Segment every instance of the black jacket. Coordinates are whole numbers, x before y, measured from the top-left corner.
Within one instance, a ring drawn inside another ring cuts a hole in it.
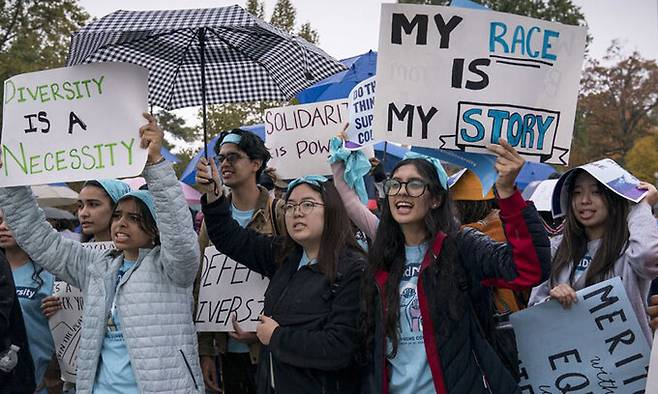
[[[440,365],[441,380],[446,392],[450,394],[512,394],[520,392],[516,382],[482,334],[473,305],[473,298],[487,282],[498,287],[526,287],[532,282],[541,283],[550,268],[550,244],[536,211],[532,205],[526,205],[518,193],[511,198],[501,202],[501,215],[509,243],[498,243],[479,231],[469,228],[460,231],[456,238],[449,242],[456,242],[460,265],[463,269],[463,277],[454,279],[464,283],[464,291],[459,294],[468,307],[449,330],[439,330],[442,322],[436,311],[452,301],[443,294],[430,270],[421,269],[418,282],[424,285],[423,295],[419,289],[419,300],[424,295],[428,308],[428,316],[423,313],[423,334],[427,347],[428,339],[434,342],[438,357],[427,356],[431,367],[433,361]],[[375,321],[375,341],[372,359],[365,372],[362,392],[367,393],[386,393],[385,387],[389,377],[384,376],[387,362],[384,355],[386,340],[383,327],[383,311],[380,293],[376,309],[380,318]],[[382,271],[375,278],[380,290],[388,274]],[[437,264],[430,247],[428,264]],[[427,332],[426,319],[433,323],[433,330]],[[433,379],[437,381],[433,370]]]
[[[0,252],[0,353],[5,351],[12,344],[19,346],[18,363],[14,370],[10,373],[0,372],[0,393],[17,394],[30,394],[34,392],[35,386],[34,366],[30,353],[20,304],[16,292],[11,270],[4,253]]]
[[[244,229],[232,219],[228,200],[223,197],[211,204],[206,204],[203,198],[203,210],[209,237],[218,250],[247,267],[270,278],[264,301],[264,314],[273,318],[280,325],[273,333],[269,346],[262,346],[257,376],[258,393],[271,393],[271,369],[273,369],[276,393],[343,393],[358,392],[359,375],[354,365],[354,355],[357,345],[357,323],[359,308],[359,286],[366,257],[355,251],[345,251],[339,259],[336,279],[332,285],[328,278],[314,265],[298,268],[302,253],[301,247],[288,255],[279,267],[275,262],[282,245],[282,239],[261,234],[249,229]]]

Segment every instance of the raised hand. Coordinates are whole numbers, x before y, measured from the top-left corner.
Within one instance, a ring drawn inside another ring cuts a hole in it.
[[[496,189],[499,197],[503,199],[511,196],[515,191],[515,180],[525,163],[525,161],[515,149],[504,139],[499,139],[500,144],[492,144],[486,148],[497,156],[495,167],[498,173],[498,178],[496,182]]]
[[[147,113],[143,113],[143,116],[149,123],[139,128],[140,142],[140,147],[144,149],[148,149],[147,165],[161,161],[163,158],[161,154],[162,142],[164,137],[164,133],[157,124],[156,119],[151,115]]]

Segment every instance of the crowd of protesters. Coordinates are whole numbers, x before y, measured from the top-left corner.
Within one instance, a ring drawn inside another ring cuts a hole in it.
[[[0,374],[0,393],[49,393],[46,374],[55,351],[47,320],[60,308],[58,297],[51,297],[56,278],[82,290],[84,305],[75,381],[66,382],[59,390],[84,393],[205,393],[519,393],[519,372],[514,335],[509,325],[509,314],[553,298],[566,308],[576,301],[576,291],[619,275],[648,342],[652,343],[652,327],[658,325],[658,306],[649,306],[651,281],[658,276],[658,227],[651,208],[658,203],[658,190],[644,181],[637,186],[648,193],[637,205],[618,196],[584,170],[571,171],[562,188],[565,219],[560,231],[546,232],[547,221],[521,195],[514,183],[525,161],[506,140],[487,148],[496,158],[497,182],[492,190],[483,190],[479,179],[468,170],[452,186],[440,160],[410,152],[386,175],[377,160],[370,160],[380,197],[375,204],[364,204],[359,191],[346,183],[353,161],[344,159],[351,154],[332,149],[332,179],[314,173],[284,183],[266,168],[271,155],[259,137],[239,129],[221,134],[213,160],[199,159],[195,180],[202,195],[202,221],[197,230],[171,165],[160,156],[163,133],[151,116],[145,113],[148,123],[140,129],[141,147],[149,151],[144,174],[149,190],[132,191],[121,180],[89,180],[80,191],[77,211],[83,244],[52,229],[28,187],[0,188],[0,341],[0,352],[18,346],[15,365]],[[193,317],[203,251],[211,243],[223,254],[270,279],[264,298],[264,310],[256,332],[246,332],[234,318],[232,333],[196,332]],[[107,250],[84,247],[83,242],[113,242]]]

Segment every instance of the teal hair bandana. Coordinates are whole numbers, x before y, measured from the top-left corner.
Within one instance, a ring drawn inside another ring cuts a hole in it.
[[[438,178],[441,185],[445,190],[448,190],[447,183],[448,185],[448,178],[447,174],[442,165],[439,159],[438,159],[415,152],[410,151],[404,154],[403,160],[410,159],[422,159],[427,161],[431,163],[434,167],[437,173]]]
[[[124,182],[114,179],[103,179],[101,180],[96,180],[110,197],[112,201],[116,204],[121,198],[123,196],[131,190],[129,185]]]
[[[333,137],[330,141],[330,153],[329,162],[333,163],[337,161],[341,161],[345,162],[344,180],[349,187],[354,190],[363,204],[367,204],[368,196],[365,185],[364,176],[368,174],[371,169],[371,165],[365,154],[361,150],[354,151],[350,151],[344,148],[342,140],[337,137]]]
[[[303,176],[296,179],[289,183],[287,190],[287,193],[289,193],[297,186],[304,183],[313,185],[321,188],[321,184],[328,181],[326,177],[319,175],[306,175],[308,176]]]
[[[149,191],[143,190],[138,190],[134,191],[131,191],[122,196],[119,201],[121,201],[129,197],[132,197],[140,200],[146,205],[154,220],[157,224],[157,217],[156,213],[155,204],[152,195]]]
[[[225,136],[220,145],[221,146],[222,146],[227,143],[232,143],[238,145],[241,141],[241,137],[239,134],[235,133],[230,133]]]

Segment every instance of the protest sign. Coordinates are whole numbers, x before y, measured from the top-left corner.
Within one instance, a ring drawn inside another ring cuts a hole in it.
[[[409,4],[382,4],[377,71],[377,96],[375,101],[374,126],[376,140],[387,140],[410,145],[473,152],[485,152],[485,146],[504,138],[529,160],[560,164],[568,164],[580,75],[584,54],[586,31],[584,27],[572,26],[486,10]]]
[[[373,145],[375,142],[372,125],[373,125],[373,115],[375,96],[375,90],[376,86],[375,77],[373,76],[361,82],[354,87],[349,95],[349,126],[347,130],[347,139],[344,145],[346,149],[353,150],[358,150],[365,146]]]
[[[331,174],[330,167],[328,163],[329,149],[329,140],[342,130],[349,119],[347,99],[342,99],[308,104],[273,108],[266,111],[264,116],[265,120],[266,144],[272,156],[269,166],[276,168],[279,175],[283,178],[288,179],[310,174],[327,175]]]
[[[77,354],[80,338],[80,330],[82,322],[83,305],[84,303],[81,291],[77,288],[70,285],[62,281],[56,281],[54,286],[53,295],[59,297],[61,302],[62,308],[53,315],[49,320],[49,325],[55,346],[55,353],[59,363],[62,377],[66,381],[75,383]],[[91,242],[82,244],[86,248],[105,250],[114,248],[113,242]]]
[[[62,281],[56,281],[54,287],[53,295],[59,297],[63,308],[56,312],[49,320],[49,325],[55,346],[55,351],[60,367],[62,377],[65,381],[74,382],[76,374],[76,365],[77,355],[80,338],[80,330],[82,322],[83,300],[81,290]]]
[[[620,278],[616,277],[576,292],[579,301],[566,310],[554,299],[511,315],[511,322],[515,332],[519,355],[521,380],[519,385],[523,394],[576,393],[640,393],[645,389],[650,349],[632,306],[629,301]]]
[[[234,331],[231,320],[231,315],[236,314],[240,327],[246,331],[255,331],[263,310],[265,292],[270,280],[236,262],[218,251],[215,246],[205,248],[198,300],[195,316],[195,323],[198,331],[217,331],[221,332]]]
[[[55,181],[61,182],[134,176],[140,173],[146,161],[147,150],[139,148],[139,127],[146,123],[141,113],[147,112],[148,71],[141,67],[125,63],[97,63],[17,75],[4,82],[3,120],[1,140],[3,165],[0,171],[0,186],[45,184]]]
[[[587,172],[612,191],[618,195],[632,202],[637,203],[642,200],[648,191],[636,188],[640,181],[634,176],[620,166],[612,159],[603,159],[598,161],[582,165],[565,172],[558,181],[552,195],[552,213],[554,217],[562,217],[566,212],[566,206],[569,202],[569,192],[565,186],[574,174],[576,170],[581,169]]]

